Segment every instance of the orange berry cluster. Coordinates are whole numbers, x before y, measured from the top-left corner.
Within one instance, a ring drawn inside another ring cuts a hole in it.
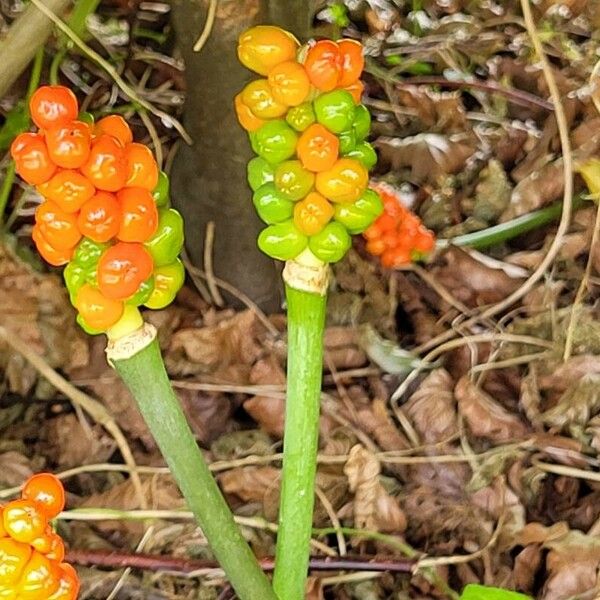
[[[424,226],[418,216],[404,206],[399,196],[392,187],[383,183],[374,186],[383,200],[384,206],[384,212],[362,235],[367,240],[366,250],[373,255],[378,256],[383,266],[390,268],[401,266],[421,258],[433,250],[435,243],[435,235]]]
[[[65,502],[65,493],[61,483],[54,475],[42,473],[33,476],[27,481],[23,489],[21,498],[10,502],[0,508],[0,600],[76,600],[80,585],[78,577],[73,567],[69,564],[64,562],[65,550],[63,542],[59,535],[54,532],[49,522],[63,510]]]
[[[73,302],[79,312],[79,323],[91,333],[103,332],[116,325],[126,312],[130,321],[139,321],[136,306],[149,301],[153,308],[161,308],[161,302],[151,299],[156,283],[155,262],[152,247],[162,216],[159,212],[156,191],[165,175],[160,173],[150,148],[133,141],[131,129],[121,116],[111,114],[94,124],[91,116],[79,118],[78,102],[72,91],[62,86],[44,86],[34,91],[29,104],[31,118],[39,130],[18,135],[10,147],[17,173],[28,183],[35,186],[44,199],[36,211],[32,237],[41,256],[50,264],[56,266],[68,265],[64,276]],[[126,311],[126,303],[143,287],[145,292],[132,309]],[[175,262],[180,247],[172,257]],[[183,241],[183,224],[179,238]]]
[[[280,260],[294,259],[307,248],[321,261],[331,263],[340,260],[351,246],[351,235],[362,232],[382,211],[381,201],[368,187],[369,171],[377,161],[376,152],[366,140],[370,127],[370,113],[360,102],[363,86],[360,78],[364,66],[363,47],[353,39],[311,41],[302,47],[291,33],[275,26],[261,25],[248,30],[239,37],[238,56],[242,64],[263,77],[250,82],[235,98],[235,107],[239,122],[248,133],[256,157],[248,164],[248,179],[254,193],[253,201],[259,216],[267,225],[258,237],[258,245],[267,255]]]

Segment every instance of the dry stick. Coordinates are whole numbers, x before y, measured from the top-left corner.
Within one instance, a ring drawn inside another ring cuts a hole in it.
[[[162,120],[163,123],[172,125],[180,134],[187,143],[191,144],[192,140],[190,136],[180,123],[170,115],[163,111],[158,109],[138,95],[134,88],[129,85],[109,62],[91,48],[64,22],[47,6],[40,0],[31,0],[32,3],[66,35],[86,55],[103,69],[114,81],[119,88],[131,99],[142,107]]]
[[[562,246],[564,236],[569,228],[573,201],[573,164],[568,125],[560,95],[552,69],[545,54],[534,23],[528,0],[521,0],[525,23],[536,52],[540,57],[542,69],[554,107],[561,144],[563,158],[564,188],[561,217],[557,229],[556,235],[542,261],[526,281],[516,290],[502,301],[462,323],[462,328],[467,328],[477,324],[481,321],[495,316],[503,311],[525,296],[544,275],[556,257]],[[451,330],[418,347],[419,352],[427,351],[437,345],[455,337],[457,333]]]
[[[204,262],[206,277],[206,281],[214,303],[217,307],[223,307],[224,303],[223,299],[218,289],[215,279],[213,267],[213,253],[215,233],[215,221],[209,221],[206,226],[204,250]]]
[[[219,569],[217,561],[186,559],[168,556],[89,550],[81,550],[76,549],[67,551],[66,561],[83,566],[95,566],[117,568],[127,567],[155,571],[168,571],[188,574],[201,569]],[[327,571],[352,570],[357,571],[384,571],[400,573],[410,573],[417,562],[413,559],[399,559],[391,557],[375,557],[371,558],[347,556],[343,558],[312,557],[309,562],[310,570]],[[272,571],[274,567],[274,558],[265,558],[260,561],[260,566],[267,572]]]
[[[0,338],[14,350],[20,354],[51,384],[71,400],[73,404],[80,407],[109,432],[115,440],[129,469],[133,484],[141,506],[146,509],[147,504],[140,477],[137,471],[137,466],[128,442],[119,427],[103,405],[75,387],[48,365],[44,359],[33,351],[13,333],[0,326]]]
[[[25,69],[37,51],[44,43],[51,33],[53,28],[53,23],[43,10],[30,5],[12,25],[6,35],[0,43],[0,63],[2,67],[0,74],[0,97],[4,96],[14,82]],[[45,0],[46,8],[53,13],[61,13],[72,3],[68,0]]]
[[[210,36],[214,23],[216,15],[217,9],[217,0],[210,0],[208,11],[204,28],[200,36],[194,45],[193,50],[195,52],[200,52],[203,47]]]

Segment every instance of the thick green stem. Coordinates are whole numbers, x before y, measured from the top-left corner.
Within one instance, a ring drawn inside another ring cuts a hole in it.
[[[305,596],[305,583],[307,575],[314,502],[314,488],[318,442],[321,382],[322,378],[323,334],[325,320],[326,296],[305,291],[299,291],[287,285],[286,292],[288,311],[288,347],[287,392],[284,439],[284,452],[279,525],[273,586],[280,600],[303,600]]]
[[[136,400],[141,412],[186,500],[190,510],[194,513],[206,537],[215,556],[224,570],[240,600],[275,600],[275,596],[269,583],[234,521],[230,510],[205,462],[188,424],[179,402],[170,385],[157,341],[153,341],[128,358],[112,359],[112,363]]]

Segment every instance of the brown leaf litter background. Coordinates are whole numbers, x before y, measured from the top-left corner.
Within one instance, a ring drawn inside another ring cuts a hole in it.
[[[335,269],[328,312],[313,555],[420,560],[415,573],[312,571],[306,596],[312,600],[442,599],[471,582],[510,587],[544,600],[600,598],[600,463],[600,327],[598,319],[600,248],[591,246],[596,206],[587,202],[574,214],[553,264],[520,301],[491,319],[471,319],[521,288],[545,256],[557,230],[553,224],[480,252],[452,247],[436,253],[427,264],[393,272],[383,270],[365,254],[361,240]],[[368,45],[367,102],[373,114],[373,139],[381,160],[375,176],[398,187],[404,200],[441,239],[484,229],[560,200],[564,190],[563,157],[548,86],[525,30],[518,2],[395,2],[349,2],[350,33]],[[80,333],[60,279],[33,258],[27,243],[37,196],[21,187],[8,206],[9,232],[0,246],[0,329],[43,357],[47,365],[101,403],[125,435],[142,478],[142,499],[123,465],[122,447],[109,431],[56,390],[19,354],[0,341],[0,485],[5,496],[35,470],[64,472],[70,508],[83,508],[96,520],[79,520],[74,513],[58,523],[72,552],[137,552],[184,559],[212,559],[204,537],[190,519],[174,517],[185,506],[132,399],[104,361],[103,341]],[[255,553],[262,558],[274,555],[285,400],[285,316],[214,308],[199,295],[191,279],[173,307],[148,316],[158,327],[168,370],[194,432]],[[599,52],[600,3],[596,0],[545,1],[534,4],[536,22],[560,91],[576,165],[600,153],[600,116],[592,101],[599,81],[591,77]],[[111,56],[150,101],[177,117],[184,92],[180,64],[167,39],[144,37],[137,26],[161,33],[168,21],[168,4],[101,1],[90,44]],[[219,569],[207,568],[193,576],[136,569],[126,574],[118,599],[212,599],[231,597]],[[116,99],[113,84],[82,56],[72,53],[60,77],[85,87],[92,111]],[[107,599],[123,570],[85,564],[82,599]],[[153,118],[133,116],[137,137],[160,136],[165,156],[171,153],[177,134]],[[0,106],[4,115],[24,95],[19,83]],[[3,25],[19,14],[18,2],[3,2]],[[329,34],[327,5],[317,9],[320,33]],[[580,302],[573,303],[589,259],[589,278]],[[132,519],[142,508],[152,511],[153,519]],[[584,192],[583,181],[575,174],[576,193]]]

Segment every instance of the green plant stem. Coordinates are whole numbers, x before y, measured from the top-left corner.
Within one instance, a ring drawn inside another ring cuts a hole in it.
[[[156,337],[151,343],[130,357],[113,361],[113,365],[138,403],[139,408],[188,504],[189,508],[194,514],[204,533],[216,558],[226,573],[240,600],[276,600],[267,578],[260,568],[253,554],[236,525],[230,510],[207,466],[168,379]]]
[[[0,225],[4,223],[4,216],[6,208],[15,179],[15,165],[12,159],[7,167],[5,175],[0,188]]]
[[[319,294],[300,291],[286,285],[286,293],[288,309],[288,345],[287,390],[284,439],[282,480],[279,525],[273,586],[280,600],[302,600],[305,596],[305,583],[307,575],[314,503],[314,491],[318,443],[323,351],[323,335],[325,319],[326,297]]]
[[[546,207],[532,212],[503,223],[478,231],[447,239],[438,239],[436,246],[439,250],[451,245],[458,246],[466,246],[477,249],[487,248],[496,245],[543,226],[557,219],[561,216],[563,205],[561,201]],[[573,211],[584,205],[585,198],[579,195],[573,199]]]

